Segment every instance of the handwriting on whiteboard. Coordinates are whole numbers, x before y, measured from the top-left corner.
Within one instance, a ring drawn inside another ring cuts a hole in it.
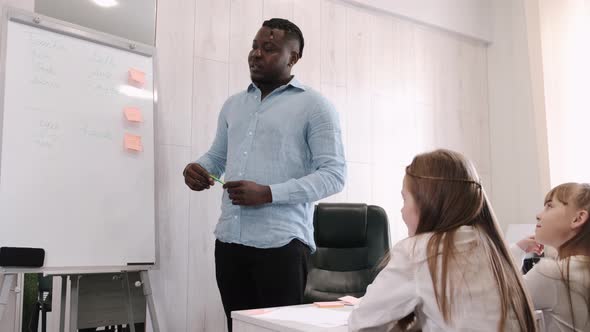
[[[39,126],[37,133],[33,138],[33,142],[40,146],[47,148],[51,148],[54,144],[55,145],[59,137],[60,126],[57,122],[49,120],[41,119],[38,124]]]

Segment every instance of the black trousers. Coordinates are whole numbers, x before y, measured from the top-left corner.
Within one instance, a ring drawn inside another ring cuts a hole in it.
[[[217,282],[228,323],[228,330],[232,332],[231,311],[249,309],[300,304],[303,303],[303,296],[307,281],[308,261],[310,254],[310,249],[299,240],[293,240],[283,247],[266,249],[261,249],[238,244],[226,243],[217,240],[215,246],[215,258]]]

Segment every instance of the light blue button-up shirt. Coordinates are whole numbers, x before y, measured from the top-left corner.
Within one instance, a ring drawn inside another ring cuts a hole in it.
[[[249,180],[264,185],[270,185],[273,203],[256,206],[234,206],[225,190],[222,199],[222,213],[214,233],[219,241],[230,243],[236,243],[259,248],[274,248],[283,246],[297,238],[315,250],[313,235],[313,202],[341,191],[344,185],[346,174],[346,166],[341,137],[341,131],[337,114],[331,103],[317,92],[300,84],[294,77],[289,83],[276,89],[261,101],[261,91],[252,83],[246,91],[233,95],[225,102],[219,115],[216,137],[209,151],[196,161],[210,173],[219,176],[225,173],[225,181]]]

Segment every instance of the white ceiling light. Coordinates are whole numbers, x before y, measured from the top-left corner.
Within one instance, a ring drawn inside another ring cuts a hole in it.
[[[108,8],[109,7],[113,7],[118,5],[118,1],[116,0],[92,0],[93,2],[99,6]]]

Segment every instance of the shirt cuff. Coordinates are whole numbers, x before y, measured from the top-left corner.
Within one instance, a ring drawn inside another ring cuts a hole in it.
[[[213,165],[203,158],[197,160],[193,163],[199,164],[202,167],[209,173],[211,173],[214,168]]]
[[[271,192],[272,198],[272,203],[284,203],[289,201],[290,197],[289,184],[287,183],[279,183],[281,184],[276,184],[270,185]]]

